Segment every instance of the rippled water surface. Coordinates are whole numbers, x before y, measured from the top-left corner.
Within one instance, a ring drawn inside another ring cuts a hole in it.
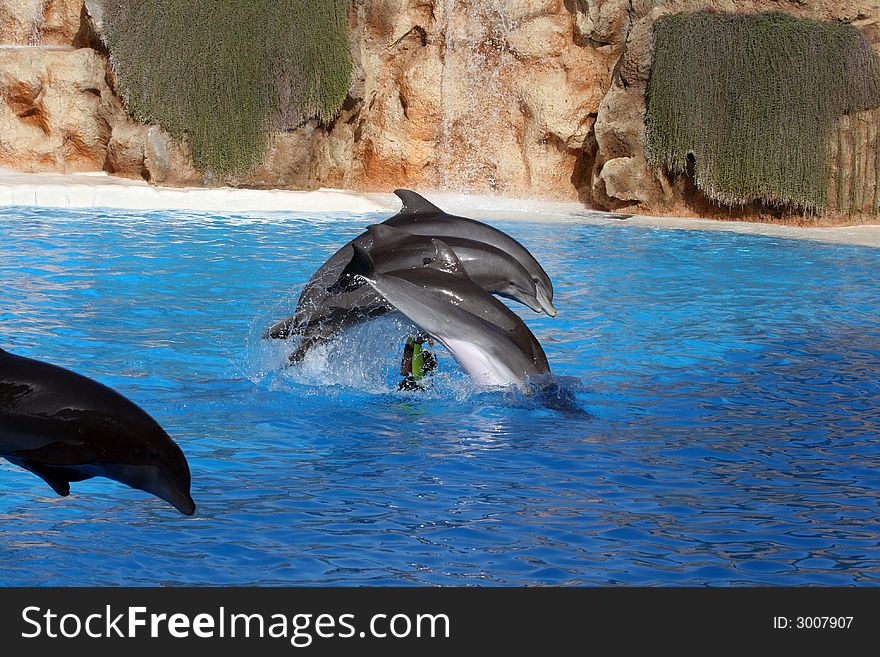
[[[56,498],[42,481],[2,460],[0,467],[0,583],[8,585],[275,584],[566,584],[714,585],[877,584],[880,580],[880,411],[879,250],[713,232],[662,230],[615,224],[493,222],[532,249],[555,281],[558,318],[520,312],[544,345],[555,374],[581,379],[567,382],[585,414],[547,410],[518,395],[476,391],[448,357],[441,357],[441,376],[425,395],[395,391],[404,324],[392,316],[350,333],[294,370],[279,371],[284,349],[260,344],[260,332],[290,309],[303,282],[328,255],[377,216],[328,217],[36,210],[0,208],[0,346],[80,371],[118,389],[153,414],[190,458],[197,515],[186,519],[158,499],[102,478],[74,484],[71,498]]]

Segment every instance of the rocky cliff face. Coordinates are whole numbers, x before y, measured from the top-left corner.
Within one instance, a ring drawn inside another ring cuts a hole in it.
[[[83,0],[1,0],[0,5],[0,44],[32,45],[36,43],[51,45],[70,45],[76,41],[81,24],[80,19],[83,7]]]
[[[0,0],[0,166],[31,172],[63,172],[105,171],[117,175],[179,185],[204,183],[203,177],[192,167],[184,144],[176,143],[157,126],[144,126],[130,120],[120,101],[108,63],[83,0]]]
[[[101,0],[0,0],[0,43],[43,47],[0,49],[0,165],[31,171],[101,170],[169,185],[214,184],[288,188],[343,187],[367,191],[385,191],[402,186],[557,199],[579,199],[593,207],[646,212],[764,217],[759,207],[724,211],[711,205],[685,180],[670,180],[646,167],[644,112],[653,23],[663,13],[711,8],[723,11],[780,10],[807,17],[850,20],[864,29],[872,41],[880,41],[880,0],[639,0],[354,0],[350,19],[355,72],[351,93],[339,117],[326,127],[313,121],[295,130],[274,135],[264,163],[247,177],[208,180],[190,164],[186,145],[170,138],[160,127],[138,125],[124,113],[100,40]],[[878,140],[877,128],[863,127],[850,142],[864,141],[863,150]]]
[[[854,0],[845,3],[828,0],[584,0],[578,3],[586,9],[582,24],[586,38],[614,44],[619,54],[610,86],[602,101],[595,123],[596,154],[591,180],[590,195],[595,206],[611,209],[625,208],[647,213],[759,220],[804,224],[873,222],[877,219],[865,193],[861,213],[836,213],[833,200],[828,213],[820,217],[805,217],[755,206],[724,208],[709,202],[687,178],[672,180],[648,167],[645,158],[645,96],[650,67],[653,23],[663,14],[706,9],[729,12],[784,11],[796,16],[821,20],[847,20],[862,29],[875,48],[880,48],[880,0]],[[832,167],[835,172],[829,188],[851,183],[841,179],[850,168],[844,164],[852,158],[863,158],[866,167],[873,165],[878,144],[874,110],[857,117],[845,117],[840,128],[846,147],[832,149]],[[836,193],[829,193],[830,200],[836,198]]]

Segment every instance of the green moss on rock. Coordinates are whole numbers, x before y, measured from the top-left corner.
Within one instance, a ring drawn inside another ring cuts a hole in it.
[[[314,116],[326,122],[336,115],[348,91],[352,68],[347,30],[348,0],[111,0],[106,4],[104,36],[127,109],[139,120],[158,123],[178,138],[188,137],[196,167],[216,174],[245,173],[264,156],[270,130],[291,128]]]
[[[841,116],[880,105],[880,64],[862,33],[850,24],[800,19],[783,13],[727,14],[700,12],[666,15],[654,25],[654,53],[647,95],[647,147],[649,163],[675,174],[685,173],[691,163],[696,185],[711,199],[728,206],[756,202],[816,213],[826,207],[829,177],[829,146]],[[839,191],[838,208],[855,204],[856,184]],[[868,171],[852,171],[853,178],[867,175]]]

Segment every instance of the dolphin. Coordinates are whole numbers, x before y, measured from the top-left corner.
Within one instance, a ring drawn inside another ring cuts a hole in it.
[[[386,274],[421,287],[427,294],[459,307],[499,328],[520,350],[530,358],[539,372],[549,373],[549,365],[543,349],[537,339],[517,314],[470,279],[457,255],[440,239],[430,238],[436,256],[421,267],[382,272],[374,260],[375,272]],[[352,260],[340,276],[339,281],[328,291],[351,290],[356,291],[365,288],[378,295],[357,273],[358,263]],[[380,301],[393,310],[393,305],[380,296]],[[370,258],[375,254],[370,250]]]
[[[195,504],[190,494],[190,471],[185,457],[180,449],[152,417],[131,401],[110,388],[75,372],[41,361],[15,355],[0,349],[0,456],[42,478],[58,495],[67,496],[70,492],[70,483],[100,476],[115,480],[163,499],[185,515],[193,515]]]
[[[266,331],[265,337],[284,339],[295,333],[303,334],[303,339],[291,358],[293,362],[299,361],[311,347],[333,337],[345,328],[387,312],[390,308],[379,295],[366,286],[357,291],[330,293],[327,284],[317,284],[317,275],[307,285],[302,294],[295,314],[275,324]],[[537,297],[536,286],[528,271],[510,255],[488,245],[461,238],[446,238],[444,248],[450,247],[472,281],[486,291],[521,302],[537,312],[542,309]],[[368,226],[365,240],[354,240],[368,245],[378,271],[383,272],[422,267],[438,256],[430,237],[410,234],[383,224]],[[347,245],[333,257],[348,255],[347,261],[351,259],[351,246]],[[328,277],[335,269],[324,270]]]
[[[299,362],[312,347],[334,337],[346,328],[394,310],[381,296],[364,284],[344,287],[338,285],[340,270],[333,285],[315,285],[301,294],[296,313],[270,327],[264,336],[276,339],[285,339],[295,333],[304,337],[290,358],[291,362]],[[382,262],[391,269],[423,266],[437,257],[437,251],[430,241],[423,238],[414,238],[420,241],[420,248],[395,253],[387,249],[383,251]],[[369,239],[369,244],[374,245],[373,236],[381,230],[376,226],[371,226],[365,234]],[[409,235],[391,228],[384,229],[408,238]]]
[[[416,235],[385,224],[373,224],[363,233],[342,247],[321,266],[304,286],[299,298],[295,315],[277,323],[267,330],[264,337],[278,339],[288,338],[293,327],[308,324],[315,315],[319,316],[328,296],[326,288],[334,283],[352,256],[351,244],[358,244],[370,250],[378,269],[385,271],[421,266],[425,258],[429,258],[430,242],[424,235]],[[521,303],[538,313],[544,310],[535,281],[523,265],[508,253],[490,245],[473,240],[451,236],[441,238],[458,256],[472,280],[488,291]],[[340,306],[340,299],[330,305]]]
[[[537,286],[526,268],[510,254],[488,244],[465,238],[450,236],[441,238],[445,249],[450,248],[470,279],[486,291],[522,303],[537,313],[544,309],[539,303]],[[409,233],[385,224],[377,224],[368,227],[367,231],[373,239],[373,245],[369,251],[379,272],[407,269],[429,264],[429,260],[436,256],[436,252],[431,253],[433,248],[430,236]]]
[[[441,238],[452,237],[460,237],[488,244],[512,255],[532,275],[537,287],[539,301],[547,314],[553,317],[557,314],[552,302],[554,292],[550,277],[530,252],[519,242],[502,231],[486,224],[472,219],[448,214],[417,193],[407,189],[398,189],[394,192],[401,200],[404,206],[398,213],[384,222],[384,224],[400,228],[413,234],[427,235]]]
[[[503,271],[505,276],[513,271],[508,259],[513,258],[533,279],[537,304],[521,291],[526,287],[518,283],[502,290],[507,284],[502,282],[502,288],[494,289],[492,280],[486,281],[486,289],[520,302],[539,312],[543,310],[553,317],[557,313],[552,303],[553,291],[551,279],[531,254],[517,241],[499,230],[478,221],[446,214],[414,191],[399,189],[394,192],[403,202],[402,210],[381,224],[415,234],[442,237],[464,262],[472,278],[479,284],[485,284],[480,275],[498,276]],[[352,245],[357,244],[366,248],[372,248],[374,236],[368,231],[359,235],[336,251],[312,276],[304,286],[297,303],[296,314],[276,323],[264,333],[264,338],[284,339],[309,323],[311,314],[319,314],[327,295],[326,287],[333,284],[352,257]]]
[[[395,275],[378,273],[368,250],[355,243],[348,269],[349,276],[362,279],[426,334],[442,344],[469,375],[482,386],[515,386],[530,393],[528,382],[531,377],[541,378],[542,374],[532,361],[499,327],[448,301],[441,295]]]

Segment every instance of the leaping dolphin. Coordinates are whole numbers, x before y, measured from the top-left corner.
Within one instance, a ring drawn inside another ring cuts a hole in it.
[[[552,302],[554,292],[550,277],[530,252],[519,242],[502,231],[486,224],[472,219],[448,214],[417,193],[407,189],[399,189],[394,192],[403,202],[403,207],[396,215],[386,220],[384,224],[400,228],[413,234],[426,235],[442,238],[449,237],[459,237],[485,243],[512,255],[532,276],[537,286],[539,302],[548,315],[553,316],[557,314]]]
[[[477,221],[447,214],[416,193],[409,190],[399,189],[394,192],[403,202],[403,208],[398,213],[381,224],[414,234],[440,237],[447,240],[449,245],[464,262],[470,276],[479,284],[484,285],[480,275],[496,276],[496,280],[487,280],[485,288],[525,304],[538,312],[542,309],[553,317],[557,313],[552,303],[553,287],[549,277],[538,262],[519,242],[497,229]],[[326,287],[334,284],[352,256],[351,245],[356,244],[368,248],[373,247],[373,236],[365,231],[336,251],[310,278],[304,286],[297,303],[296,315],[277,323],[265,332],[264,337],[279,339],[288,337],[292,329],[305,326],[308,322],[308,315],[320,309],[326,298]],[[514,266],[509,263],[512,258],[532,279],[535,289],[518,283],[505,289],[490,287],[499,283],[504,287],[508,284],[498,279],[496,275],[513,273]],[[527,289],[534,298],[534,302],[522,291]]]
[[[525,391],[529,391],[528,380],[532,377],[540,377],[542,373],[528,356],[498,327],[444,299],[441,295],[395,275],[377,272],[369,251],[354,243],[352,259],[347,269],[350,276],[361,278],[420,329],[444,346],[468,374],[481,385],[494,386],[516,386]]]
[[[355,291],[329,293],[326,281],[319,283],[319,272],[309,282],[301,295],[296,313],[272,326],[266,333],[266,337],[283,340],[295,332],[302,335],[303,339],[291,358],[293,362],[299,361],[311,347],[333,337],[350,326],[387,312],[390,308],[381,297],[367,286]],[[537,312],[541,310],[534,281],[522,265],[508,254],[488,245],[461,238],[446,238],[444,248],[450,247],[469,278],[483,290],[521,302]],[[369,226],[364,239],[356,238],[353,243],[367,244],[378,271],[383,272],[423,267],[438,256],[430,237],[411,234],[383,224]],[[328,263],[341,260],[347,254],[347,262],[351,260],[351,245],[346,245]],[[325,266],[323,276],[329,277],[336,268],[335,264],[331,267]]]
[[[424,266],[385,272],[380,270],[377,263],[373,260],[377,273],[386,274],[418,286],[428,295],[455,305],[500,329],[533,363],[539,372],[547,374],[550,370],[546,356],[538,340],[521,319],[503,303],[474,283],[468,276],[456,254],[441,239],[429,238],[436,256]],[[379,302],[389,308],[395,308],[367,284],[357,273],[359,264],[353,259],[340,276],[339,280],[329,291],[349,290],[341,294],[350,294],[365,289],[378,296]],[[368,251],[372,260],[374,251]]]
[[[67,496],[70,492],[70,483],[101,476],[150,493],[168,502],[184,515],[193,515],[195,504],[190,494],[190,471],[185,457],[180,449],[154,419],[134,403],[110,388],[82,375],[48,363],[15,355],[0,349],[0,456],[42,478],[58,495]]]
[[[467,276],[485,291],[519,302],[536,312],[541,312],[543,308],[538,299],[537,287],[528,270],[510,254],[486,243],[454,236],[441,238],[445,248],[450,248]],[[367,231],[373,239],[373,245],[369,250],[378,271],[383,272],[413,268],[429,264],[425,252],[429,252],[429,257],[437,255],[431,252],[431,236],[411,233],[384,223],[369,226]]]

